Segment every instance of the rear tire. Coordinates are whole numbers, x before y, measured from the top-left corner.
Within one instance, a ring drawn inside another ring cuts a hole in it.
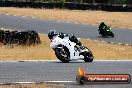
[[[63,50],[64,49],[66,57],[64,57],[61,53],[61,49],[57,48],[56,50],[55,48],[55,54],[58,59],[64,63],[68,63],[70,60],[70,56],[69,51],[67,47],[62,46]]]
[[[107,36],[106,33],[99,33],[103,36],[101,37],[106,37]]]

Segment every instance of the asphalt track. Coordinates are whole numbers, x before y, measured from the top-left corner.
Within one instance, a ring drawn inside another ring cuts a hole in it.
[[[116,74],[114,73],[119,74],[121,73],[128,74],[132,75],[132,68],[131,70],[132,65],[132,61],[104,61],[106,62],[100,61],[95,61],[92,63],[77,62],[67,63],[61,63],[58,61],[54,61],[56,62],[0,62],[0,83],[4,83],[21,82],[31,82],[50,81],[62,81],[62,82],[66,81],[73,82],[70,84],[66,84],[67,88],[89,88],[87,87],[94,88],[132,88],[132,84],[91,84],[82,86],[78,86],[75,82],[77,67],[81,65],[83,67],[86,69],[87,73],[102,74],[102,73],[107,74],[111,74],[109,73]],[[69,34],[73,34],[81,38],[88,38],[96,40],[100,40],[110,42],[123,43],[128,44],[132,44],[132,39],[131,34],[132,36],[132,30],[127,29],[123,30],[120,28],[112,28],[115,35],[115,37],[113,38],[103,38],[99,36],[97,29],[99,28],[95,25],[76,24],[76,23],[52,20],[41,19],[37,18],[25,17],[8,15],[0,14],[0,28],[4,28],[16,30],[35,30],[41,33],[46,33],[50,30],[53,29],[59,32],[64,32]]]
[[[49,62],[45,61],[41,61],[39,62],[0,62],[0,83],[4,83],[21,82],[37,82],[54,81],[73,81],[70,83],[66,83],[67,88],[88,88],[86,87],[95,88],[132,88],[132,84],[90,84],[82,86],[78,86],[78,85],[75,81],[78,66],[82,66],[86,71],[89,74],[128,74],[132,75],[132,61],[95,61],[92,63],[86,63],[82,61],[77,61],[69,63],[62,63],[59,61],[53,61]]]
[[[127,29],[123,30],[122,28],[112,28],[115,35],[115,37],[113,38],[103,38],[99,35],[97,29],[98,31],[98,29],[97,25],[92,25],[78,24],[77,22],[77,24],[73,22],[69,22],[53,20],[49,20],[36,18],[27,17],[17,16],[10,15],[0,14],[0,28],[4,28],[16,30],[35,30],[41,33],[46,33],[50,30],[53,29],[59,32],[63,32],[67,33],[71,35],[73,34],[78,37],[83,38],[87,38],[97,40],[111,42],[127,44],[132,44],[132,30]]]

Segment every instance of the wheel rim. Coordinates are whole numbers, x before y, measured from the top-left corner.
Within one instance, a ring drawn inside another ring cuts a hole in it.
[[[91,53],[88,54],[87,52],[85,55],[85,58],[93,59],[91,58],[93,57]]]
[[[61,51],[59,52],[62,57],[67,58],[68,58],[68,54],[63,48],[59,50]]]

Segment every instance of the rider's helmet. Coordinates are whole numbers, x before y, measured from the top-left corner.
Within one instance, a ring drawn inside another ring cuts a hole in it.
[[[105,23],[103,22],[101,22],[100,25],[105,25]]]
[[[105,23],[103,22],[101,22],[99,26],[99,30],[105,29],[103,28],[106,27]]]
[[[51,30],[48,32],[48,36],[50,40],[51,39],[55,36],[57,35],[55,34],[57,34],[55,30]]]

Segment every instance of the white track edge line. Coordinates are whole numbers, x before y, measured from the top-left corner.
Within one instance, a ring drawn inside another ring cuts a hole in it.
[[[14,61],[9,60],[7,61],[0,61],[1,62],[61,62],[58,60],[26,60]],[[119,61],[119,62],[132,61],[132,60],[98,60],[94,60],[93,63],[96,62],[109,62],[107,61],[112,62],[118,62]],[[84,60],[78,60],[76,61],[75,62],[84,62],[82,61]],[[70,61],[73,63],[74,61]]]
[[[6,82],[0,83],[0,85],[15,84],[28,84],[37,83],[35,84],[40,83],[76,83],[76,81],[41,81],[39,82],[8,82],[10,83]]]
[[[13,84],[31,84],[36,82],[8,82],[10,83],[6,82],[2,82],[4,83],[0,83],[0,85]]]
[[[49,82],[52,83],[50,82],[55,83],[75,83],[77,81],[43,81],[47,83]]]

